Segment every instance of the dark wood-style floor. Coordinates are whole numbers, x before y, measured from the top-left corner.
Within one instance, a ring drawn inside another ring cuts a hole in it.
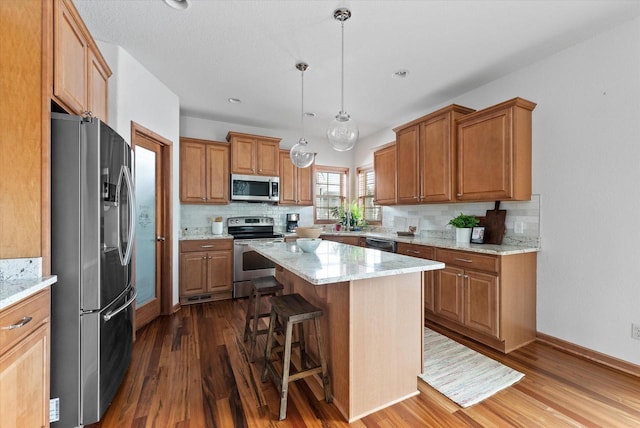
[[[334,406],[323,401],[319,389],[311,388],[302,380],[290,385],[287,420],[278,421],[279,396],[272,383],[260,383],[261,362],[249,364],[242,337],[246,301],[241,300],[208,303],[186,306],[174,315],[160,318],[138,331],[131,367],[117,396],[98,427],[104,428],[119,427],[339,427],[348,425]],[[455,339],[526,374],[522,381],[465,410],[420,381],[421,394],[361,419],[350,426],[358,427],[507,427],[511,426],[532,427],[640,427],[640,379],[568,354],[541,343],[531,344],[506,356],[452,334]],[[258,349],[262,352],[264,340],[260,340]],[[385,352],[383,343],[380,352]]]

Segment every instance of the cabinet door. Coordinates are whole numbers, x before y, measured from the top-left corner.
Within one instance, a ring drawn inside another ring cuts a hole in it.
[[[256,174],[256,139],[251,137],[234,136],[231,141],[231,172],[235,174]],[[278,175],[277,170],[273,175]]]
[[[256,173],[260,175],[271,176],[279,176],[279,142],[263,141],[258,139],[256,143],[256,165],[257,169]]]
[[[279,154],[280,158],[280,175],[279,173],[280,181],[280,196],[279,205],[297,205],[297,191],[296,168],[291,161],[289,157],[289,151],[282,150]]]
[[[225,144],[206,144],[206,203],[212,203],[225,204],[229,203],[229,189],[230,185],[229,178],[229,147]]]
[[[206,202],[207,193],[206,166],[207,146],[203,143],[189,141],[181,139],[180,152],[180,201],[186,203],[202,203]],[[228,177],[225,181],[228,186]]]
[[[349,245],[358,246],[360,245],[359,237],[355,236],[348,236],[328,235],[323,235],[322,238],[323,239],[340,243]]]
[[[41,326],[6,353],[0,357],[0,427],[42,427],[49,426],[49,325],[47,322]]]
[[[209,276],[208,281],[208,291],[214,292],[231,291],[232,287],[232,252],[228,251],[218,251],[208,253],[207,260]]]
[[[396,144],[374,152],[375,195],[374,196],[376,204],[383,205],[392,205],[396,203]]]
[[[313,206],[313,184],[314,172],[315,170],[313,164],[309,167],[305,168],[297,168],[297,185],[298,201],[298,205],[305,206]]]
[[[473,271],[466,271],[464,276],[465,282],[464,298],[465,304],[465,325],[474,330],[499,338],[499,314],[498,309],[500,305],[498,289],[498,278],[495,276]]]
[[[464,270],[457,268],[448,266],[443,269],[435,272],[435,312],[439,315],[462,324],[464,319],[463,314],[463,284]]]
[[[208,269],[208,252],[189,252],[180,254],[180,282],[179,287],[181,296],[185,296],[201,294],[207,291]]]
[[[419,187],[420,183],[419,152],[418,143],[419,129],[417,125],[399,131],[396,135],[397,178],[396,195],[398,204],[415,204],[419,202],[420,191]]]
[[[88,103],[87,110],[91,112],[94,117],[100,118],[103,122],[108,123],[108,105],[107,101],[108,97],[108,80],[109,76],[107,72],[100,63],[98,58],[92,50],[88,48],[88,64],[89,68],[88,73],[88,91],[87,95]]]
[[[419,153],[421,173],[420,202],[448,202],[453,200],[453,153],[452,126],[452,113],[448,112],[433,118],[421,124],[419,133],[420,143]]]
[[[67,5],[65,1],[55,1],[54,41],[54,95],[59,99],[76,114],[83,114],[87,108],[87,69],[88,54],[87,42],[77,22],[75,16]]]

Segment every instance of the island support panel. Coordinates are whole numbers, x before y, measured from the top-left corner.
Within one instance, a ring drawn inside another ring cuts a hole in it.
[[[321,319],[334,398],[334,403],[348,421],[352,422],[376,411],[418,394],[417,377],[423,370],[423,291],[421,272],[335,283],[327,285],[314,285],[277,265],[275,274],[287,293],[294,292],[300,294],[311,303],[323,309],[324,314]],[[306,342],[311,356],[318,357],[313,329],[308,329]]]

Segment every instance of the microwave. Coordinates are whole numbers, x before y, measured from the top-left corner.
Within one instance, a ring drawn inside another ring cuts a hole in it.
[[[231,174],[231,188],[230,192],[232,201],[266,202],[277,203],[279,200],[279,177]]]

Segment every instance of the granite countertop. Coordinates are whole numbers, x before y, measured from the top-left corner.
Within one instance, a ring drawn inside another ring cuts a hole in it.
[[[54,275],[45,277],[35,278],[15,279],[0,281],[0,311],[9,306],[34,294],[57,282],[57,276]]]
[[[216,235],[209,233],[202,233],[198,234],[191,234],[180,236],[179,240],[203,240],[224,239],[233,239],[232,235],[224,233],[220,235]]]
[[[322,241],[314,253],[304,253],[296,246],[295,242],[285,243],[254,243],[249,245],[259,253],[279,265],[315,285],[324,285],[339,282],[416,272],[441,269],[445,267],[444,263],[359,247],[328,241]]]

